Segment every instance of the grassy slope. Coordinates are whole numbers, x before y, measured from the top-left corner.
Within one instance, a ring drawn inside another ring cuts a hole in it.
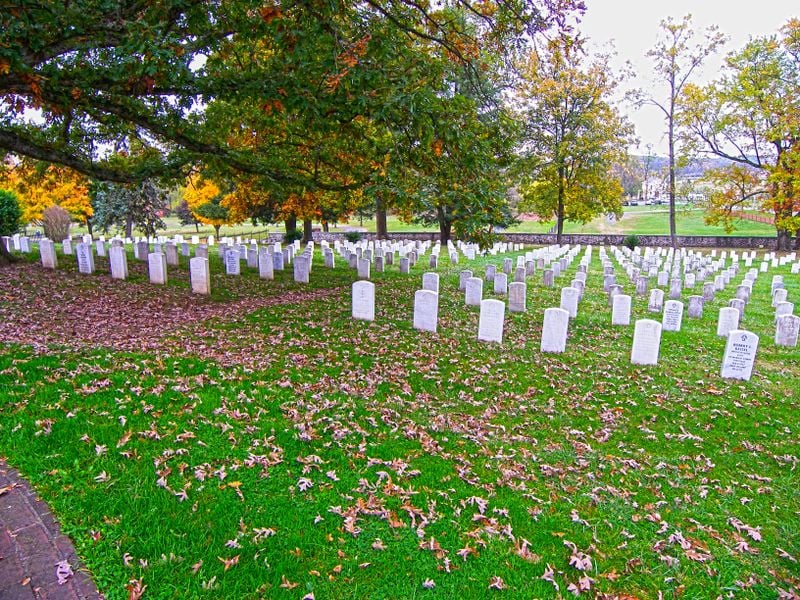
[[[29,478],[53,507],[108,598],[125,598],[127,581],[141,578],[152,598],[300,598],[311,591],[318,598],[493,598],[492,577],[502,578],[508,598],[555,597],[555,587],[540,577],[552,570],[562,593],[588,575],[592,590],[654,599],[661,590],[669,597],[712,598],[732,588],[739,597],[764,598],[797,584],[797,565],[782,554],[800,558],[800,530],[797,517],[800,351],[773,346],[768,274],[759,278],[743,324],[762,336],[754,379],[747,383],[720,380],[718,373],[724,343],[714,335],[715,311],[734,295],[731,286],[712,303],[701,321],[685,319],[682,333],[665,333],[658,367],[634,367],[628,362],[633,327],[612,329],[596,253],[579,314],[571,325],[566,355],[542,355],[538,349],[544,307],[558,305],[558,288],[542,288],[538,276],[528,282],[529,313],[508,316],[502,346],[476,342],[477,311],[464,308],[455,268],[442,269],[439,334],[424,334],[411,329],[412,298],[424,270],[420,263],[408,278],[392,270],[376,278],[378,303],[375,323],[351,321],[348,295],[266,309],[205,324],[201,334],[226,350],[212,356],[182,351],[192,331],[177,335],[167,351],[139,353],[52,348],[44,354],[8,343],[0,351],[0,384],[6,402],[0,414],[0,451]],[[279,294],[289,284],[288,272],[267,283],[248,273],[244,278],[249,293]],[[240,280],[216,279],[216,303],[240,296]],[[354,280],[340,260],[333,281],[336,286]],[[790,297],[800,296],[799,278],[785,275]],[[650,317],[644,300],[636,299],[634,318]],[[311,276],[318,286],[330,276],[318,265]],[[134,282],[143,294],[154,293],[147,282]],[[176,276],[169,284],[179,289],[186,284]],[[576,569],[585,553],[587,570]]]

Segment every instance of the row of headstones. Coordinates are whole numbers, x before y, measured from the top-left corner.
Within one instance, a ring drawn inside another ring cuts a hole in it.
[[[724,378],[750,379],[758,343],[758,336],[751,332],[738,329],[738,310],[734,308],[722,308],[717,334],[727,338],[721,373]],[[662,331],[680,331],[683,314],[683,303],[676,300],[668,300],[664,308],[661,322],[648,319],[641,319],[636,321],[630,359],[633,364],[654,365],[658,363]],[[567,307],[545,309],[545,314],[540,348],[542,352],[565,352],[569,320],[576,315],[572,299],[577,303],[579,296],[575,288],[573,293],[562,294],[562,305],[568,297]],[[435,273],[425,273],[423,277],[423,289],[415,292],[413,327],[423,331],[437,332],[439,276]],[[498,300],[489,299],[477,301],[480,308],[478,340],[502,343],[505,310],[505,304]],[[375,285],[367,281],[360,281],[353,284],[352,295],[352,315],[354,319],[375,320]],[[796,346],[797,342],[797,332],[800,327],[800,317],[784,315],[777,318],[788,329],[792,328],[793,334],[781,343],[780,336],[776,332],[776,344]],[[523,312],[525,304],[525,284],[520,281],[513,284],[522,296],[517,302],[517,312]],[[629,323],[630,296],[615,295],[615,308],[620,299],[627,298],[628,318],[625,324]],[[476,281],[482,286],[482,279],[471,277],[463,277],[468,287]],[[509,311],[514,302],[509,298]],[[622,319],[618,317],[616,324],[622,324]]]
[[[505,303],[495,299],[485,299],[480,302],[480,310],[478,330],[478,339],[482,341],[502,343],[505,313]],[[413,315],[413,327],[418,330],[436,333],[438,328],[438,315],[439,293],[433,289],[424,289],[415,291]],[[370,281],[362,280],[352,283],[352,315],[353,319],[375,321],[375,284]],[[433,276],[439,276],[435,273],[427,273],[422,285],[433,286]]]
[[[502,343],[506,306],[500,299],[482,299],[483,280],[472,276],[472,271],[465,270],[460,273],[460,288],[465,291],[465,301],[467,305],[475,305],[480,307],[478,331],[478,339],[482,341]],[[439,273],[428,272],[423,274],[422,289],[415,292],[413,316],[413,328],[423,331],[436,332],[438,327]],[[375,287],[373,282],[362,280],[354,283],[352,287],[352,315],[354,319],[373,321],[375,317]],[[522,281],[515,281],[508,286],[509,304],[509,312],[526,312],[526,284]],[[496,273],[493,269],[486,272],[486,278],[494,283],[496,293],[505,293],[498,286],[498,281],[505,281],[506,273]],[[590,246],[581,264],[584,269],[582,273],[585,277],[592,251]]]
[[[775,330],[774,339],[776,345],[792,347],[797,346],[798,330],[800,326],[800,318],[792,316],[794,305],[787,301],[787,291],[783,287],[783,276],[775,275],[772,282],[772,305],[775,309]],[[736,288],[736,297],[729,301],[729,306],[720,309],[717,324],[717,335],[727,337],[730,331],[738,330],[746,305],[749,303],[753,285],[761,269],[751,268],[740,285]],[[612,311],[612,325],[629,325],[632,297],[621,294],[621,286],[609,284],[608,275],[605,282]],[[689,297],[688,318],[700,319],[703,315],[704,304],[714,300],[716,292],[723,290],[731,278],[717,276],[714,282],[707,282],[704,287],[702,296],[694,295]],[[672,300],[668,302],[669,310],[664,309],[664,319],[662,323],[666,330],[680,330],[684,303],[678,302],[674,298],[680,298],[680,288],[676,291],[675,286],[671,286],[670,293]],[[652,289],[647,307],[650,312],[661,312],[664,294],[661,289]],[[737,264],[724,273],[732,275],[739,271]],[[676,318],[679,310],[681,318]]]
[[[357,270],[359,279],[369,279],[373,271],[379,273],[384,272],[386,266],[395,264],[396,254],[399,258],[399,269],[401,273],[408,274],[411,268],[430,250],[428,268],[435,269],[439,268],[439,257],[444,250],[449,255],[451,265],[459,264],[459,252],[469,260],[474,260],[478,250],[477,246],[470,244],[448,242],[445,250],[438,242],[432,246],[430,242],[417,241],[413,242],[369,242],[365,243],[335,244],[335,249],[347,262],[350,268]],[[522,250],[522,244],[496,243],[487,253],[492,255]],[[330,251],[330,258],[326,255],[326,262],[334,263],[333,253]]]

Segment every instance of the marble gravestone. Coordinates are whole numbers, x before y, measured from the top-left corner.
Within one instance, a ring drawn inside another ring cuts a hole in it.
[[[369,281],[355,281],[352,286],[352,318],[360,320],[374,321],[375,317],[375,284]]]
[[[465,287],[465,304],[468,306],[480,306],[482,300],[483,286],[483,280],[478,277],[471,277],[467,279]]]
[[[240,275],[240,261],[239,252],[234,249],[230,249],[225,252],[225,259],[226,275]]]
[[[777,318],[776,323],[776,328],[774,341],[777,346],[794,347],[798,346],[798,336],[800,333],[800,316],[792,315],[784,315]]]
[[[310,257],[303,255],[298,255],[293,262],[293,269],[294,281],[300,283],[309,283],[310,265]]]
[[[434,292],[439,293],[439,274],[437,273],[427,272],[423,274],[422,283],[422,290],[429,290]]]
[[[57,256],[54,242],[48,239],[42,239],[39,244],[40,257],[43,268],[56,269],[58,265]]]
[[[664,306],[664,293],[662,289],[655,288],[650,291],[650,295],[648,305],[648,312],[660,313]]]
[[[668,300],[665,304],[662,316],[662,331],[669,331],[676,332],[681,330],[684,306],[682,302],[675,300]]]
[[[371,263],[368,259],[364,258],[357,259],[357,268],[358,278],[368,280],[370,277],[370,273]]]
[[[618,294],[613,297],[612,316],[612,325],[617,326],[628,326],[630,323],[632,299],[630,295]]]
[[[466,288],[466,284],[467,280],[473,276],[473,272],[470,270],[462,270],[459,274],[459,290],[463,292]]]
[[[505,305],[502,301],[494,299],[487,299],[481,301],[478,332],[478,339],[481,341],[502,343],[505,309]]]
[[[153,252],[148,255],[148,270],[150,282],[154,284],[163,285],[167,284],[167,270],[166,257],[163,253],[157,252]]]
[[[506,295],[508,290],[508,278],[507,273],[504,272],[500,273],[496,273],[494,277],[493,286],[493,291],[495,295]]]
[[[570,287],[562,288],[560,299],[560,308],[566,310],[571,318],[577,317],[578,301],[579,301],[580,293],[578,289]]]
[[[561,353],[565,351],[569,321],[569,314],[566,310],[559,308],[549,308],[545,310],[540,351],[550,353]]]
[[[508,290],[509,304],[509,312],[516,313],[522,313],[526,312],[526,299],[527,285],[523,282],[512,282],[509,286]]]
[[[190,280],[193,294],[208,295],[211,293],[211,283],[208,257],[196,257],[189,259]]]
[[[109,250],[109,264],[111,276],[114,279],[123,280],[127,279],[128,273],[127,254],[124,248],[120,246],[112,246]]]
[[[259,276],[261,279],[272,280],[274,279],[274,262],[273,257],[269,252],[267,247],[263,247],[259,249],[258,256],[258,262]]]
[[[94,255],[92,250],[92,246],[90,243],[83,242],[76,244],[76,257],[79,273],[90,274],[94,273],[95,268],[94,261]]]
[[[643,365],[657,365],[660,347],[661,332],[662,324],[656,321],[647,319],[641,319],[636,321],[631,352],[631,363]]]
[[[688,311],[688,317],[694,319],[699,319],[703,317],[704,302],[703,297],[698,295],[689,296]]]
[[[415,294],[413,321],[413,327],[416,329],[436,333],[438,322],[438,293],[428,290],[417,290]]]
[[[729,332],[722,363],[721,377],[728,379],[739,379],[747,381],[751,378],[754,363],[759,341],[759,337],[754,333],[743,330],[734,329]]]
[[[722,337],[727,337],[731,331],[738,329],[740,315],[737,309],[730,307],[724,307],[719,310],[717,329],[717,336]]]

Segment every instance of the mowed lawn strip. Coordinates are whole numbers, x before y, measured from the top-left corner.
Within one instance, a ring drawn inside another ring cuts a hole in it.
[[[482,278],[484,264],[502,262],[498,256],[440,268],[439,334],[425,334],[412,329],[413,291],[420,288],[427,256],[405,277],[392,268],[376,276],[376,322],[352,321],[348,286],[356,277],[340,259],[330,272],[317,255],[310,285],[338,290],[328,295],[222,315],[171,331],[149,352],[50,346],[36,349],[6,341],[0,355],[0,382],[5,400],[0,415],[0,452],[29,479],[54,510],[107,598],[128,598],[128,586],[148,586],[144,597],[167,598],[410,598],[555,597],[559,594],[628,594],[636,598],[671,597],[714,598],[731,590],[739,597],[762,598],[797,589],[800,540],[798,455],[800,350],[775,347],[769,291],[772,273],[783,273],[790,300],[800,296],[800,282],[783,267],[759,276],[741,326],[761,336],[753,380],[739,383],[718,377],[725,340],[716,336],[716,313],[731,298],[744,270],[705,309],[703,320],[684,319],[681,333],[663,332],[659,366],[641,367],[629,364],[633,327],[612,327],[596,248],[584,295],[563,356],[539,352],[544,307],[558,306],[561,286],[569,285],[577,260],[552,288],[542,287],[540,271],[528,280],[528,313],[507,315],[503,345],[477,342],[477,309],[464,307],[457,271],[469,267]],[[217,262],[212,301],[224,306],[250,294],[279,295],[296,288],[289,272],[268,283],[249,271],[241,279],[221,276]],[[160,294],[142,275],[124,283],[127,293]],[[61,272],[89,295],[100,278]],[[645,298],[634,298],[633,318],[652,318]],[[188,295],[188,284],[171,272],[169,288]],[[31,296],[10,299],[7,316]],[[19,285],[35,290],[36,269]],[[194,334],[205,340],[202,348],[184,341]],[[58,309],[44,304],[57,328]]]

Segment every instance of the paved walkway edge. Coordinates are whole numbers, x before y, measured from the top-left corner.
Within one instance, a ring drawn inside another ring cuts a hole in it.
[[[64,535],[46,503],[39,499],[28,483],[20,477],[19,473],[0,458],[0,600],[75,600],[80,599],[103,600],[88,572],[79,561],[72,542]],[[57,571],[60,562],[62,574],[70,572],[64,568],[68,564],[72,572],[63,583],[59,585]]]

